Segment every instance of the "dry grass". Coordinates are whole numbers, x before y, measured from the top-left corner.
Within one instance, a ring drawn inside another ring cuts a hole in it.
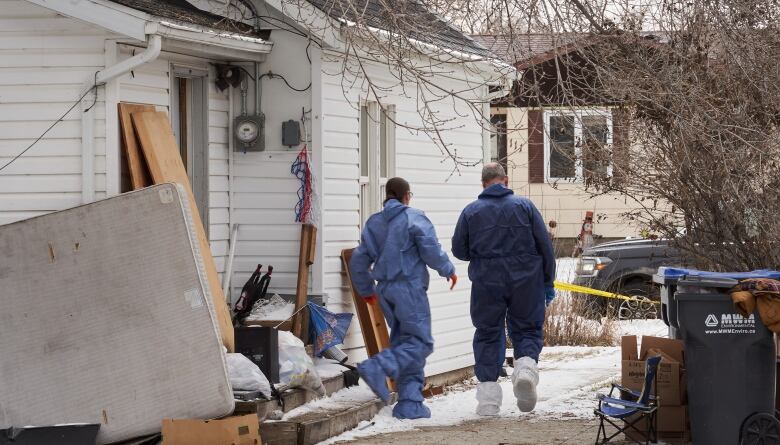
[[[585,310],[582,299],[572,298],[560,294],[547,310],[544,326],[544,340],[545,346],[614,346],[618,344],[619,337],[617,323],[613,318],[602,318],[600,322],[583,316]]]

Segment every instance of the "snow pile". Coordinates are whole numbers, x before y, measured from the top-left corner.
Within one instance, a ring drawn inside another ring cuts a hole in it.
[[[294,311],[295,305],[286,301],[277,294],[275,294],[269,299],[262,299],[257,301],[246,321],[263,321],[267,320],[276,321],[282,321],[292,317]]]

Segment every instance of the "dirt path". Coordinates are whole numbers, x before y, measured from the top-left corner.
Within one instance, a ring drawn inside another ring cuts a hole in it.
[[[418,430],[392,433],[363,438],[348,442],[337,442],[353,445],[382,445],[399,444],[439,445],[452,444],[483,445],[578,445],[595,443],[597,425],[596,421],[576,420],[534,421],[505,418],[471,421],[458,425],[442,427],[423,427]],[[627,442],[618,441],[613,443],[619,445]]]

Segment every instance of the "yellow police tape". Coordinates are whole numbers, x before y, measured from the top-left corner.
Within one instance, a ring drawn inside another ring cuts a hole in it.
[[[574,292],[607,298],[617,299],[625,301],[628,301],[653,304],[656,305],[661,303],[657,301],[646,300],[613,293],[594,289],[591,288],[558,281],[554,281],[554,287],[559,290]]]

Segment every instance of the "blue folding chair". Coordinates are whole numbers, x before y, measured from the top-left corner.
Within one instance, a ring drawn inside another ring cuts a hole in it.
[[[644,384],[640,392],[635,391],[617,384],[613,384],[609,395],[599,395],[599,406],[594,412],[600,419],[596,445],[606,444],[619,435],[629,431],[633,431],[646,438],[645,445],[657,442],[656,416],[657,412],[657,398],[651,394],[661,356],[657,356],[646,359]],[[608,437],[605,426],[605,422],[616,428],[617,432]],[[641,431],[636,425],[643,420],[647,420],[647,431]],[[612,396],[616,388],[621,394],[621,400]],[[643,445],[637,440],[630,435],[627,435],[636,444]]]

